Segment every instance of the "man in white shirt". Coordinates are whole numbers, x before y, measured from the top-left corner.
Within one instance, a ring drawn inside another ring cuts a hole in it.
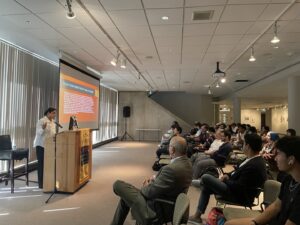
[[[52,107],[50,107],[44,112],[44,117],[39,120],[36,126],[36,135],[34,141],[34,147],[36,148],[36,152],[38,163],[38,171],[37,169],[38,175],[38,180],[39,188],[43,188],[43,177],[44,157],[44,143],[46,138],[49,137],[54,136],[56,132],[55,126],[54,119],[56,115],[56,109]]]

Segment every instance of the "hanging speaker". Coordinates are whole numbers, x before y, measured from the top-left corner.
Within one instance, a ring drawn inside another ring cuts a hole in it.
[[[130,106],[124,106],[123,109],[123,117],[127,118],[130,117]]]

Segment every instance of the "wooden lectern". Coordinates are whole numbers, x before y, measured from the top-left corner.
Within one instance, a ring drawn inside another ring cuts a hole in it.
[[[56,187],[58,192],[64,192],[73,193],[87,182],[91,178],[92,156],[92,144],[91,129],[77,129],[79,130],[68,131],[64,131],[56,135]],[[44,164],[44,169],[43,192],[49,192],[53,191],[54,187],[54,180],[55,146],[54,138],[48,138],[45,143]]]

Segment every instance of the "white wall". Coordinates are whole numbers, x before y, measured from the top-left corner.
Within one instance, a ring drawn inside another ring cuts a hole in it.
[[[279,133],[285,134],[287,129],[288,129],[288,109],[281,108],[279,109],[272,109],[271,112],[271,127],[272,131],[275,131]],[[289,127],[292,128],[294,127]]]
[[[244,124],[250,124],[252,126],[257,127],[255,128],[260,129],[261,125],[261,112],[254,109],[242,109],[241,112],[241,123]]]

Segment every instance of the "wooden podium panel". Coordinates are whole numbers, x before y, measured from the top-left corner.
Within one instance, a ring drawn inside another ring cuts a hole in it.
[[[92,156],[92,146],[91,129],[80,129],[73,131],[66,131],[56,134],[56,185],[57,191],[73,193],[83,185],[91,178]],[[43,192],[49,192],[53,191],[54,187],[54,177],[55,147],[55,143],[52,138],[47,139],[45,144],[44,163],[44,171]]]

